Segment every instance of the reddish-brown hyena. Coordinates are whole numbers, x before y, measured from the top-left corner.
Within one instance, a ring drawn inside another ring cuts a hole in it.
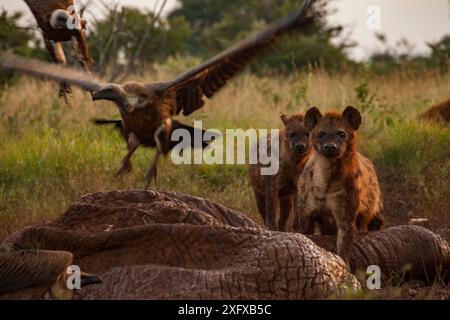
[[[252,185],[255,195],[258,209],[268,229],[286,231],[296,227],[291,224],[299,220],[295,216],[297,205],[297,182],[310,153],[311,149],[308,134],[304,127],[304,118],[302,114],[296,114],[291,116],[282,115],[281,118],[284,126],[279,133],[279,144],[280,148],[279,155],[279,171],[274,175],[261,175],[261,164],[250,165],[250,176]],[[271,152],[270,136],[267,143],[269,152]]]
[[[361,126],[361,116],[359,111],[352,107],[347,107],[342,113],[330,112],[323,114],[313,106],[305,115],[305,128],[309,131],[313,151],[305,167],[299,180],[299,222],[302,232],[306,234],[313,234],[317,223],[322,234],[337,234],[337,253],[349,264],[349,260],[354,237],[357,231],[376,230],[381,228],[384,222],[382,215],[382,199],[377,177],[373,164],[357,151],[355,132]]]
[[[419,115],[419,119],[441,122],[443,124],[450,124],[450,98],[448,98],[448,99],[444,101],[433,106],[425,112]]]

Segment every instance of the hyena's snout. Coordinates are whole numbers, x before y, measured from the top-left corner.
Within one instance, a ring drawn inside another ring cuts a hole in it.
[[[307,153],[309,148],[308,149],[308,144],[303,142],[298,142],[300,143],[296,143],[294,147],[294,150],[297,155],[303,155]]]
[[[339,150],[338,146],[336,143],[328,142],[330,143],[325,143],[323,146],[323,153],[326,155],[337,155]]]
[[[320,148],[320,151],[324,156],[329,157],[337,157],[341,155],[343,151],[343,146],[335,142],[326,142],[322,144]]]
[[[309,137],[303,132],[301,134],[297,134],[290,142],[290,147],[296,156],[300,156],[302,157],[309,153],[311,146],[309,141]]]

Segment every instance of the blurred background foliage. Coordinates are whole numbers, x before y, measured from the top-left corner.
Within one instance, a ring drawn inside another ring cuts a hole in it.
[[[154,65],[177,61],[182,65],[203,60],[212,56],[252,33],[261,29],[292,12],[298,8],[298,0],[235,0],[231,3],[226,0],[179,0],[177,7],[167,14],[161,15],[157,7],[154,12],[142,10],[136,8],[102,4],[103,13],[88,24],[90,49],[95,62],[96,71],[103,75],[110,74],[111,80],[150,68]],[[344,70],[361,71],[373,71],[379,74],[383,74],[410,67],[415,72],[422,72],[426,69],[436,68],[442,73],[448,73],[448,59],[450,51],[450,35],[434,43],[428,43],[432,53],[426,56],[413,56],[409,54],[411,46],[406,40],[401,40],[393,47],[389,47],[385,35],[379,33],[378,38],[383,45],[384,49],[373,54],[368,61],[358,63],[348,58],[347,49],[357,44],[348,42],[343,34],[343,27],[338,25],[329,26],[325,22],[327,16],[332,13],[327,7],[327,0],[317,0],[313,8],[316,19],[314,25],[307,31],[286,39],[276,51],[252,65],[252,72],[290,73],[297,69],[319,67],[331,72]],[[10,50],[21,55],[49,60],[43,48],[42,38],[35,27],[25,28],[19,26],[20,13],[8,13],[4,11],[0,13],[0,50]]]
[[[430,44],[429,55],[414,56],[411,43],[403,39],[391,47],[386,34],[377,35],[382,49],[363,62],[350,61],[346,51],[354,44],[347,42],[343,26],[325,24],[326,17],[331,14],[327,7],[328,1],[316,0],[315,15],[317,19],[306,32],[284,39],[277,50],[252,64],[251,70],[234,80],[204,108],[183,121],[203,120],[206,128],[271,128],[281,126],[279,115],[306,111],[308,106],[314,105],[327,110],[354,104],[363,113],[364,125],[359,132],[361,139],[360,150],[375,162],[382,187],[386,215],[390,224],[404,224],[412,217],[430,219],[440,233],[449,236],[450,188],[450,131],[437,124],[417,122],[416,116],[448,94],[448,58],[450,50],[450,35]],[[83,194],[104,190],[137,188],[142,185],[150,156],[147,149],[138,150],[133,160],[137,171],[121,180],[111,178],[124,153],[124,144],[119,135],[107,129],[92,126],[89,120],[93,118],[118,118],[117,110],[108,102],[92,102],[90,95],[74,89],[73,107],[68,107],[56,96],[56,83],[37,81],[23,77],[20,83],[0,92],[0,240],[24,225],[56,216]],[[299,0],[180,0],[178,7],[167,14],[159,15],[165,0],[160,0],[158,7],[151,11],[103,4],[101,15],[89,17],[88,38],[91,52],[95,60],[94,71],[117,82],[129,76],[137,80],[156,81],[168,78],[216,54],[233,43],[287,15],[297,8]],[[188,193],[225,204],[259,219],[245,166],[176,166],[165,160],[160,169],[159,187],[169,190]],[[34,25],[24,28],[19,22],[21,14],[0,12],[0,50],[9,50],[21,55],[50,60],[42,45],[42,37]],[[71,58],[69,43],[65,49],[67,57]]]

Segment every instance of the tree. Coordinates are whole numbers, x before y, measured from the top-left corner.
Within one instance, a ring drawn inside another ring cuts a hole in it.
[[[106,16],[96,21],[92,28],[93,32],[89,35],[89,44],[94,59],[97,63],[99,72],[103,74],[107,71],[116,70],[113,74],[113,79],[121,73],[136,72],[156,62],[162,62],[175,53],[182,52],[190,35],[189,27],[183,17],[175,17],[168,19],[162,18],[158,13],[141,11],[135,8],[125,7],[108,7]]]
[[[450,35],[445,35],[438,41],[434,43],[428,43],[428,47],[431,49],[430,64],[434,66],[438,66],[440,71],[444,73],[448,72],[449,67],[450,45]]]
[[[10,51],[24,56],[33,57],[39,57],[41,58],[45,56],[45,51],[41,49],[41,42],[29,28],[22,28],[18,26],[18,22],[24,14],[21,12],[17,12],[10,14],[3,10],[0,13],[0,50],[5,51]]]
[[[0,51],[9,51],[24,56],[45,59],[46,53],[41,47],[41,42],[30,29],[18,27],[18,22],[21,18],[23,14],[20,12],[9,14],[3,9],[0,13]],[[3,86],[11,81],[12,77],[3,73],[0,76],[0,86]]]
[[[299,8],[299,0],[234,0],[230,5],[230,1],[220,0],[180,0],[180,7],[171,13],[170,17],[183,17],[189,25],[192,31],[191,36],[188,40],[188,50],[190,54],[199,55],[205,58],[219,52],[252,33],[265,27]],[[337,45],[332,45],[332,40],[337,38],[342,31],[341,27],[328,27],[325,23],[323,18],[329,13],[323,0],[317,0],[314,5],[313,10],[316,18],[313,25],[300,35],[293,36],[283,42],[282,48],[276,54],[264,59],[263,63],[256,64],[258,69],[265,67],[284,71],[291,70],[293,66],[300,67],[308,65],[319,65],[331,68],[340,67],[348,62],[344,51],[349,45],[344,43]]]

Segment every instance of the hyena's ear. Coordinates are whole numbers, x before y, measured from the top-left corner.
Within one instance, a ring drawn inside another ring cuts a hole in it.
[[[306,130],[310,131],[314,130],[313,129],[322,118],[323,117],[320,111],[317,107],[311,107],[306,113],[304,119],[304,125]]]
[[[289,118],[289,116],[283,114],[283,115],[280,116],[280,118],[284,125],[287,125]]]
[[[342,118],[350,125],[353,130],[358,130],[361,124],[362,120],[360,112],[355,108],[351,106],[349,106],[343,111],[342,116]]]

